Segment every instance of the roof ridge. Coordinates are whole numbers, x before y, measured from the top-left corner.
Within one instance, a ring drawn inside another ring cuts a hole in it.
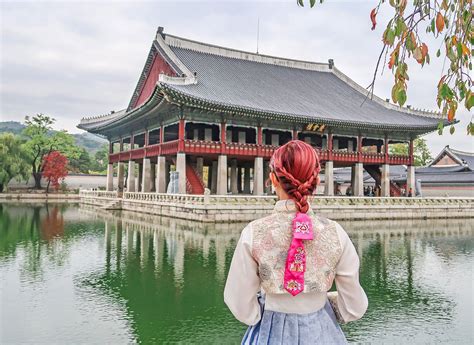
[[[286,58],[256,53],[207,43],[193,40],[168,34],[165,34],[164,40],[167,45],[172,47],[186,49],[208,54],[237,59],[251,61],[259,63],[269,64],[291,68],[317,71],[322,72],[329,72],[331,68],[330,63],[315,62],[311,61]]]
[[[448,145],[448,149],[452,152],[456,154],[468,155],[469,156],[474,156],[474,152],[463,151],[451,148]]]

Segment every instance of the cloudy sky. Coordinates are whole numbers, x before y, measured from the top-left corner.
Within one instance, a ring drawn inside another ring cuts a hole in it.
[[[370,30],[369,12],[377,0],[327,0],[316,8],[298,8],[296,0],[272,1],[128,1],[8,1],[2,0],[0,4],[1,19],[0,74],[0,116],[2,121],[11,120],[22,121],[25,115],[45,113],[57,119],[56,128],[65,128],[71,132],[81,132],[76,127],[81,117],[101,114],[124,108],[128,103],[140,74],[157,27],[162,25],[168,33],[210,43],[251,51],[256,51],[257,22],[260,18],[259,53],[298,59],[326,62],[330,58],[334,59],[336,66],[360,84],[366,87],[370,82],[381,45],[382,24],[374,32]],[[407,103],[419,108],[435,109],[435,87],[441,75],[443,61],[433,56],[439,44],[429,40],[433,63],[422,70],[415,64],[409,65],[410,83]],[[465,128],[472,116],[465,110],[458,115],[459,123],[455,135],[430,134],[426,137],[434,155],[446,145],[465,150],[474,150],[472,138],[467,136]],[[383,98],[389,97],[393,76],[387,72],[377,80],[376,94]],[[385,23],[390,10],[387,5],[377,21]]]

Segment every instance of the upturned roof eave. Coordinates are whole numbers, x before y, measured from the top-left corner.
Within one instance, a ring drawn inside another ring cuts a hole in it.
[[[322,124],[330,125],[334,126],[355,128],[365,130],[369,129],[388,130],[402,130],[406,132],[415,132],[419,134],[425,134],[433,131],[437,129],[439,123],[427,125],[411,126],[400,124],[392,124],[394,125],[362,122],[329,119],[319,116],[310,116],[306,114],[293,114],[271,111],[263,111],[259,109],[243,106],[238,106],[209,100],[190,95],[174,88],[170,85],[160,83],[159,87],[175,101],[188,106],[192,106],[211,111],[237,113],[243,115],[248,115],[261,116],[266,118],[275,119],[274,116],[279,116],[280,120],[293,122],[297,119],[307,122],[313,122],[318,121]],[[444,125],[448,125],[459,122],[450,122],[444,119]]]

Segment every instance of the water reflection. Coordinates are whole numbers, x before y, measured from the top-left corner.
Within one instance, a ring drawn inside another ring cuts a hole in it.
[[[4,300],[22,301],[5,305],[6,315],[4,329],[8,329],[0,340],[28,341],[33,336],[48,341],[74,340],[78,342],[89,341],[83,335],[88,332],[94,336],[94,342],[158,342],[179,340],[188,343],[239,343],[244,327],[234,320],[223,303],[222,292],[232,253],[244,224],[208,224],[126,212],[114,213],[82,206],[4,206],[0,205],[0,275],[15,283],[0,286]],[[427,220],[343,222],[361,257],[360,281],[369,295],[370,306],[365,319],[344,327],[350,341],[395,343],[409,338],[414,342],[464,343],[472,338],[469,324],[472,319],[472,272],[474,240],[473,220]],[[17,325],[22,313],[27,313],[41,325],[40,330],[23,328]],[[50,303],[62,305],[51,316]],[[56,327],[68,330],[58,337]],[[92,320],[101,327],[89,327],[88,320]],[[32,304],[26,302],[32,295],[36,301]],[[56,326],[50,328],[50,319],[55,320]],[[17,282],[17,266],[22,278]]]

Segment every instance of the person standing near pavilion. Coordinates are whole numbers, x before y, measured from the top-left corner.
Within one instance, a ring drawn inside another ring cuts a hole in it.
[[[340,224],[317,215],[308,202],[308,198],[318,185],[320,166],[317,154],[311,146],[301,141],[293,140],[276,150],[270,162],[270,179],[279,199],[271,215],[252,222],[243,230],[233,256],[224,292],[224,301],[237,319],[250,326],[242,339],[242,344],[345,344],[346,340],[338,322],[347,322],[359,319],[364,315],[368,305],[367,297],[359,282],[359,259],[353,244]],[[328,292],[335,281],[337,292]]]

